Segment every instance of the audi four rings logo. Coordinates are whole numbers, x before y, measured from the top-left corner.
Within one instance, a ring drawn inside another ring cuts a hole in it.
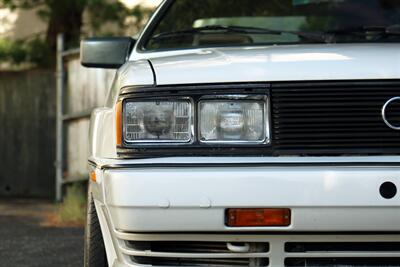
[[[396,130],[400,130],[400,126],[396,126],[389,122],[387,118],[387,109],[391,103],[392,104],[394,102],[399,101],[400,104],[400,97],[394,97],[392,98],[386,102],[382,109],[382,116],[383,120],[387,126],[391,128],[392,129]]]

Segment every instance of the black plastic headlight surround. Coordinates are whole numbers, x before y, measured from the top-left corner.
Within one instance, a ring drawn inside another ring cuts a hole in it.
[[[238,85],[228,87],[218,85],[213,87],[207,86],[196,86],[165,88],[134,89],[122,91],[120,99],[122,103],[122,144],[118,149],[119,155],[144,154],[155,154],[159,156],[170,155],[236,154],[240,150],[245,151],[247,147],[268,147],[270,142],[269,117],[269,99],[267,89],[261,85],[250,86],[246,85],[244,90]]]

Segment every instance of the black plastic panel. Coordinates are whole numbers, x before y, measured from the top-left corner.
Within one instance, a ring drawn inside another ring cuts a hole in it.
[[[81,42],[81,64],[86,67],[95,68],[118,68],[126,62],[133,47],[135,42],[133,38],[127,37],[111,37],[109,38],[90,38],[86,39]]]
[[[272,116],[274,149],[277,154],[282,155],[361,155],[382,154],[387,155],[400,153],[400,131],[393,130],[386,125],[382,117],[382,109],[386,102],[395,97],[400,96],[400,85],[396,83],[387,83],[371,82],[369,83],[327,83],[288,85],[273,86],[271,91],[272,109]],[[387,113],[388,118],[396,125],[400,120],[400,101],[392,104]]]

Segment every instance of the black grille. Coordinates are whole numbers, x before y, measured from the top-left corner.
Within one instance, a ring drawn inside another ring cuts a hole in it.
[[[321,266],[326,267],[383,267],[400,267],[400,259],[398,258],[347,258],[346,259],[342,258],[309,258],[305,259],[295,258],[285,259],[285,267],[317,267]]]
[[[285,252],[292,253],[298,253],[321,252],[327,253],[332,252],[388,252],[400,252],[400,242],[287,242],[285,245]]]
[[[400,83],[394,82],[371,82],[367,83],[297,84],[287,84],[273,85],[271,90],[272,112],[272,135],[275,154],[280,155],[351,155],[400,154],[400,132],[389,128],[383,121],[381,112],[385,103],[392,98],[400,96]],[[396,126],[400,126],[400,100],[392,102],[387,110],[387,117],[390,123]]]
[[[287,242],[285,245],[285,251],[289,257],[285,259],[285,266],[289,267],[326,266],[371,267],[389,267],[400,266],[400,258],[396,257],[400,251],[400,242]],[[319,253],[323,254],[323,257],[317,258],[312,256]],[[292,252],[302,256],[298,257],[291,257]],[[375,253],[376,257],[366,256],[371,253]],[[338,254],[341,256],[331,256],[328,254]],[[393,254],[391,257],[384,254]],[[359,254],[357,256],[353,254]]]

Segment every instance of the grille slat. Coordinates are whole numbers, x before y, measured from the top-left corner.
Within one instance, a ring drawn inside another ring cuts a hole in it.
[[[137,257],[139,258],[135,258],[135,262],[138,262],[142,264],[150,264],[156,266],[221,266],[225,267],[230,266],[249,266],[250,259],[234,259],[236,260],[228,259],[198,259],[192,258],[194,259],[171,258],[156,258],[150,259],[142,257]],[[262,266],[267,266],[266,264]]]
[[[285,116],[285,114],[281,114],[278,116],[275,115],[275,117],[286,117],[296,119],[300,118],[304,119],[311,118],[324,118],[331,117],[335,118],[337,116],[342,114],[339,111],[334,113],[330,113],[320,112],[319,114],[315,114],[315,112],[312,112],[308,113],[304,112],[301,114],[293,114],[289,116]],[[365,117],[369,118],[376,115],[376,113],[365,113],[367,112],[361,113],[353,112],[352,116],[362,117],[360,118]],[[394,114],[392,112],[392,117],[399,119],[400,117],[400,113]],[[345,114],[348,112],[344,113]]]
[[[348,122],[350,123],[345,122],[338,124],[340,123],[320,123],[316,122],[318,123],[291,123],[290,125],[282,125],[276,124],[275,127],[276,130],[294,129],[299,130],[306,130],[313,131],[313,129],[308,128],[311,127],[315,124],[316,124],[322,128],[320,129],[329,129],[327,128],[339,129],[343,128],[345,129],[351,127],[355,127],[359,129],[360,131],[364,129],[378,129],[382,131],[386,131],[386,126],[377,126],[371,123],[360,123]],[[306,127],[300,128],[305,125],[308,126]]]
[[[365,267],[386,266],[400,266],[400,242],[287,242],[285,245],[285,252],[287,253],[287,257],[285,261],[285,266],[289,267],[290,266],[304,267],[309,266],[343,266],[356,267],[361,266]]]
[[[395,252],[400,253],[400,242],[287,242],[285,245],[285,251],[289,253],[295,253],[318,252],[367,252]]]
[[[382,107],[391,98],[400,96],[400,83],[398,88],[391,84],[376,86],[376,81],[374,85],[351,83],[332,86],[324,84],[313,84],[301,85],[297,88],[291,85],[286,88],[282,85],[272,87],[271,91],[272,113],[272,131],[274,152],[278,155],[298,154],[305,155],[319,155],[332,154],[336,155],[347,154],[400,154],[400,132],[389,128],[382,119]],[[394,104],[388,111],[387,117],[395,124],[400,123],[400,102]]]
[[[331,117],[327,116],[323,117],[321,116],[314,118],[304,117],[302,118],[298,117],[294,118],[281,116],[273,116],[279,120],[278,126],[280,124],[282,124],[282,119],[286,123],[294,123],[299,122],[300,119],[306,127],[307,124],[320,124],[322,119],[325,123],[330,122],[334,123],[345,122],[371,122],[371,121],[375,122],[377,126],[382,126],[384,125],[382,120],[380,121],[371,119],[371,117],[366,117],[368,116],[363,117],[359,116],[349,117],[344,117],[346,114],[340,116],[344,116],[339,118],[340,114],[338,114],[337,117]],[[386,131],[386,132],[391,133],[390,131]]]
[[[347,92],[349,91],[332,92],[332,90],[324,89],[323,95],[326,96],[331,97],[335,97],[339,96],[343,97],[352,96],[371,96],[376,97],[376,92],[382,89],[383,88],[374,88],[374,90],[368,90],[368,89],[361,91],[355,91]],[[289,92],[282,90],[279,96],[282,97],[289,98],[296,98],[300,99],[302,98],[306,98],[310,96],[314,96],[319,97],[321,96],[321,91],[314,92],[312,91],[306,91],[306,92],[307,97],[305,97],[304,90],[302,89],[298,89],[300,90],[292,90]],[[386,96],[391,96],[392,94],[397,92],[397,90],[385,90],[385,92],[380,93],[379,97]],[[282,89],[278,89],[276,90],[280,90]]]
[[[333,267],[398,267],[400,263],[400,258],[387,258],[383,259],[379,258],[351,258],[347,259],[339,258],[322,258],[318,259],[308,258],[302,259],[304,258],[289,258],[285,260],[285,267],[317,267],[321,266],[328,267],[326,266]]]

